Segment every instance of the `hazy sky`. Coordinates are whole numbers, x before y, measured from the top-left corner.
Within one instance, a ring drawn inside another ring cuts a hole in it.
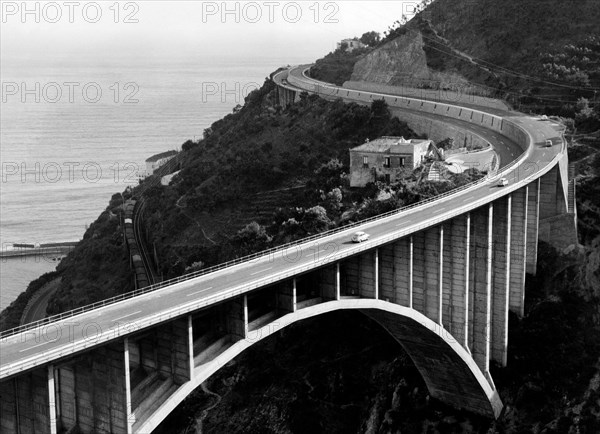
[[[159,59],[195,57],[279,57],[286,55],[312,60],[334,49],[336,41],[346,37],[359,36],[370,30],[382,32],[417,2],[389,1],[297,1],[216,2],[188,1],[146,1],[124,2],[105,1],[91,2],[81,1],[27,2],[25,11],[21,1],[2,1],[2,20],[0,34],[2,62],[4,66],[20,59],[37,61],[70,58],[114,60],[120,62],[129,59]]]

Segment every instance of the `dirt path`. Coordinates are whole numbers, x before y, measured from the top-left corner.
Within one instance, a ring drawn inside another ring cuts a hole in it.
[[[206,381],[200,385],[202,389],[206,394],[213,396],[215,399],[214,403],[202,411],[202,413],[198,419],[197,419],[195,428],[197,433],[201,434],[203,431],[203,422],[206,418],[209,412],[218,405],[221,401],[222,397],[218,394],[209,390],[206,385]]]

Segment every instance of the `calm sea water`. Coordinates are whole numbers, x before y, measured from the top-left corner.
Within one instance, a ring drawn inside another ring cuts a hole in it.
[[[252,59],[229,60],[196,60],[169,62],[150,59],[134,63],[109,64],[63,61],[37,66],[31,61],[2,64],[3,96],[0,113],[0,158],[1,162],[0,217],[0,242],[3,248],[14,242],[38,243],[79,240],[85,229],[106,206],[111,195],[138,181],[137,177],[145,172],[145,158],[159,152],[179,148],[186,140],[200,138],[205,128],[231,111],[236,104],[243,103],[243,96],[261,84],[269,73],[294,59]],[[1,264],[0,310],[10,304],[32,279],[55,268],[56,263],[31,259],[6,261]]]

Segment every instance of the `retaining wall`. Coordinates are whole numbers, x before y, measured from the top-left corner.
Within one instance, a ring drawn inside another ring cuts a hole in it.
[[[324,97],[330,99],[342,98],[354,100],[358,102],[370,103],[377,99],[383,99],[387,102],[391,109],[396,108],[410,109],[424,113],[429,113],[460,120],[496,131],[515,142],[525,151],[529,145],[529,136],[524,130],[513,122],[509,118],[487,113],[474,109],[456,106],[451,104],[431,101],[426,101],[408,97],[383,96],[373,95],[372,91],[365,92],[360,90],[346,89],[314,82],[304,76],[299,77],[295,74],[289,74],[287,78],[289,83],[308,92],[315,92]],[[444,126],[450,127],[440,120],[436,128],[440,129]],[[446,134],[442,139],[450,136]],[[406,114],[402,113],[403,119]]]
[[[343,85],[344,88],[402,96],[426,99],[438,102],[459,103],[476,105],[501,110],[510,110],[510,107],[502,101],[497,99],[468,94],[462,91],[458,91],[438,89],[426,89],[401,86],[394,86],[376,83],[361,81],[346,81]]]

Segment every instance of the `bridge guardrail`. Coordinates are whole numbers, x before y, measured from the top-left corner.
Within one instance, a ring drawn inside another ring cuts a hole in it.
[[[417,208],[462,192],[501,176],[521,164],[528,154],[529,149],[523,152],[519,157],[500,169],[500,172],[492,176],[486,176],[480,179],[436,196],[375,216],[301,239],[265,250],[241,257],[194,272],[163,281],[159,283],[93,303],[59,314],[13,328],[0,333],[0,340],[47,324],[76,316],[89,311],[161,289],[171,285],[186,281],[231,267],[242,263],[251,261],[255,259],[266,258],[276,253],[282,252],[291,247],[303,244],[379,220]],[[561,156],[559,152],[548,165],[553,166]],[[524,132],[529,136],[531,143],[531,135],[521,126],[513,124]],[[563,133],[563,152],[565,149],[565,142]]]

